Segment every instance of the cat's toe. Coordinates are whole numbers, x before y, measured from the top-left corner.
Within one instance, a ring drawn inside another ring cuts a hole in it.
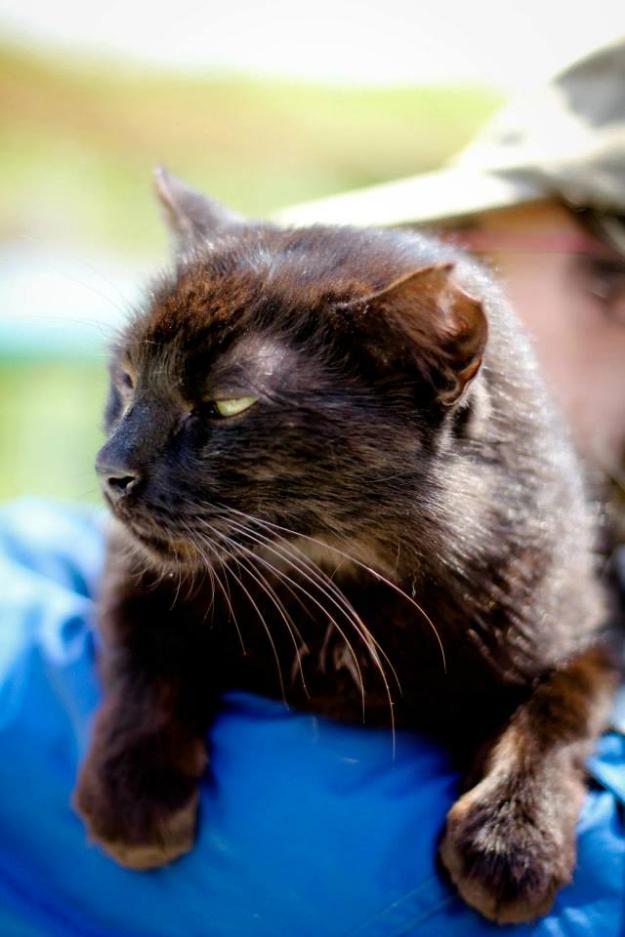
[[[571,831],[543,820],[526,809],[519,810],[513,802],[494,798],[476,799],[471,790],[452,807],[447,819],[447,828],[440,850],[441,859],[462,898],[485,917],[500,924],[521,923],[531,921],[548,913],[560,888],[570,881],[575,859],[574,838]]]
[[[197,821],[198,796],[197,792],[190,803],[170,815],[161,817],[158,823],[146,836],[144,841],[130,841],[122,839],[104,839],[90,835],[90,839],[95,840],[107,854],[122,866],[135,870],[146,870],[158,868],[171,863],[191,850],[194,844]]]
[[[195,786],[182,804],[170,807],[157,803],[144,794],[138,794],[131,799],[126,796],[123,800],[111,796],[111,792],[93,776],[84,773],[73,796],[73,805],[85,824],[88,841],[99,846],[112,858],[124,867],[139,870],[156,868],[169,864],[193,848],[196,830],[199,795]]]

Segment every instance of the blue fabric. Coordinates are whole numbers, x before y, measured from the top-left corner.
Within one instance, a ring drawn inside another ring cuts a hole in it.
[[[456,796],[457,780],[443,751],[409,733],[399,735],[394,760],[388,733],[340,726],[323,719],[287,712],[280,704],[241,694],[229,694],[212,733],[214,783],[202,786],[200,837],[193,852],[169,868],[145,874],[122,870],[85,840],[82,825],[70,808],[70,795],[99,695],[93,652],[93,604],[102,558],[102,531],[91,513],[26,501],[0,511],[0,937],[180,937],[413,937],[454,937],[502,933],[464,906],[438,875],[434,860],[436,843],[446,811]],[[579,864],[573,884],[562,892],[552,913],[534,926],[503,929],[507,933],[540,937],[610,937],[624,934],[625,886],[625,746],[622,734],[606,734],[590,765],[595,780],[579,823]]]

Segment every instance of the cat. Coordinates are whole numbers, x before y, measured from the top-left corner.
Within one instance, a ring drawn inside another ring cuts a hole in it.
[[[450,747],[464,771],[465,791],[448,814],[440,848],[443,866],[465,901],[498,923],[528,921],[547,912],[575,865],[575,822],[584,794],[584,761],[607,717],[615,673],[601,627],[605,605],[594,567],[595,522],[576,459],[542,385],[527,339],[488,274],[456,249],[408,231],[321,226],[297,229],[247,222],[160,169],[156,188],[177,247],[174,270],[158,279],[113,348],[106,442],[97,457],[97,473],[114,518],[100,603],[102,702],[74,798],[91,837],[122,865],[141,870],[166,864],[193,847],[200,776],[211,767],[205,740],[223,692],[234,687],[284,699],[292,706],[338,719],[430,732]]]

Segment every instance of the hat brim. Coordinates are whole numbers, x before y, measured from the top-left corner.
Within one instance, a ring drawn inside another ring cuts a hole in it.
[[[463,167],[450,167],[438,171],[427,173],[292,206],[275,213],[275,220],[283,224],[303,225],[318,224],[339,224],[359,226],[429,224],[462,218],[492,210],[539,200],[549,196],[537,182],[515,173],[486,173]]]

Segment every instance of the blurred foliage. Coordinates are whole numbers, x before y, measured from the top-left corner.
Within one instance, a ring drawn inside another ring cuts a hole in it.
[[[98,488],[93,468],[94,456],[101,443],[101,416],[106,390],[107,375],[103,367],[78,361],[3,361],[0,367],[0,499],[4,500],[24,494],[38,494],[70,499],[98,500]]]
[[[499,102],[497,95],[480,88],[360,88],[211,75],[193,76],[142,70],[115,61],[101,62],[0,44],[0,244],[27,243],[36,250],[78,249],[84,258],[114,252],[131,262],[133,257],[162,254],[164,236],[151,195],[151,169],[160,161],[197,186],[245,213],[260,217],[284,205],[433,168],[465,143]],[[40,360],[10,360],[0,347],[0,499],[28,492],[74,498],[98,498],[92,464],[98,441],[105,380],[104,366],[75,360],[51,360],[42,346]]]
[[[158,161],[244,213],[261,216],[279,206],[430,169],[462,145],[498,102],[496,94],[478,88],[359,88],[222,77],[195,77],[143,72],[112,62],[108,64],[41,55],[0,45],[0,110],[3,126],[0,154],[0,238],[25,234],[57,241],[90,237],[116,247],[146,251],[160,236],[150,191],[151,168]]]

